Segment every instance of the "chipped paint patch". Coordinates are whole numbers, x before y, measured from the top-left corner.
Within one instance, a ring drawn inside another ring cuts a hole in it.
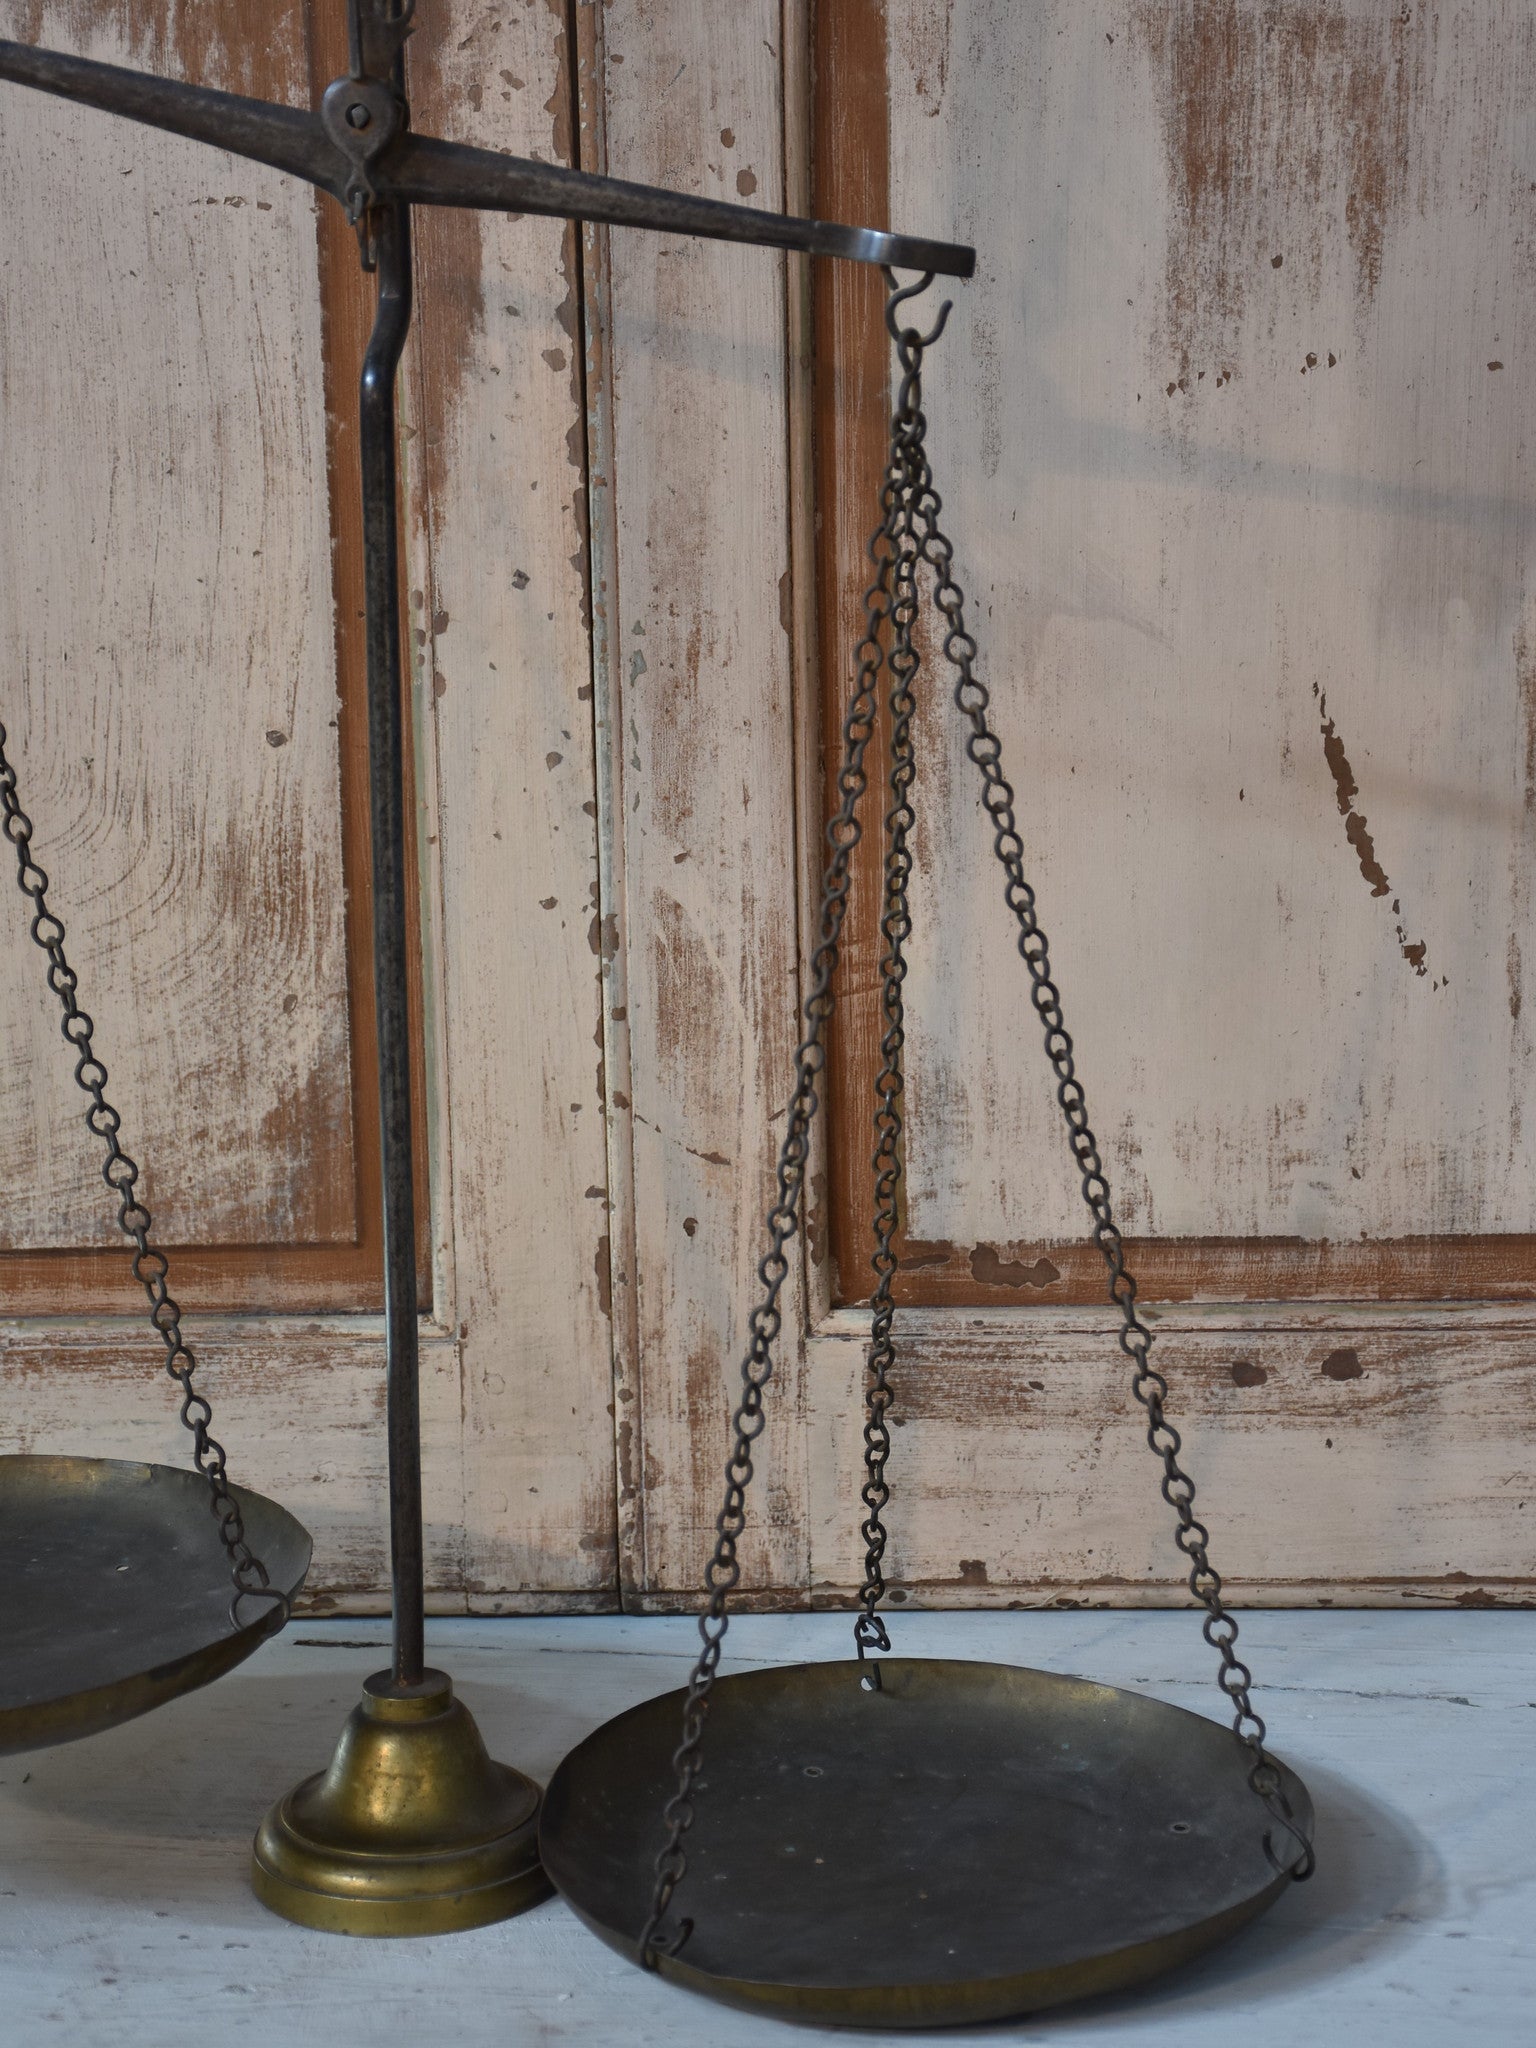
[[[1363,815],[1354,806],[1359,793],[1358,784],[1333,720],[1327,716],[1326,694],[1316,690],[1319,701],[1324,752],[1335,786],[1339,811],[1346,821],[1346,836],[1357,855],[1362,873],[1375,897],[1390,894],[1390,883],[1376,855],[1374,843]]]
[[[918,102],[927,118],[937,118],[943,110],[951,58],[953,0],[918,0],[918,4],[907,4],[891,25],[892,37],[899,37],[906,62],[910,65]]]
[[[1326,693],[1313,684],[1319,707],[1324,753],[1334,784],[1339,812],[1346,822],[1346,838],[1356,854],[1362,875],[1370,885],[1373,897],[1389,895],[1391,885],[1378,857],[1364,814],[1355,807],[1360,788],[1333,719],[1328,716]],[[1421,978],[1427,975],[1427,941],[1409,939],[1406,926],[1400,921],[1394,926],[1401,955]],[[1393,898],[1392,915],[1400,920],[1400,899]]]
[[[1322,1362],[1320,1370],[1323,1377],[1338,1382],[1342,1382],[1359,1379],[1365,1375],[1357,1350],[1352,1347],[1343,1347],[1329,1352]]]
[[[1417,201],[1425,123],[1414,118],[1430,74],[1435,18],[1430,8],[1398,6],[1364,9],[1332,0],[1264,7],[1238,0],[1142,0],[1132,16],[1134,34],[1153,68],[1171,201],[1164,285],[1167,342],[1186,371],[1193,355],[1235,357],[1245,312],[1254,296],[1314,290],[1329,246],[1343,233],[1354,261],[1357,301],[1368,306],[1380,285],[1385,246],[1395,219]]]
[[[1017,1260],[1004,1262],[995,1246],[979,1245],[971,1251],[969,1263],[972,1277],[982,1284],[1016,1289],[1024,1287],[1043,1288],[1059,1281],[1061,1277],[1060,1269],[1049,1259],[1043,1256],[1028,1264]]]

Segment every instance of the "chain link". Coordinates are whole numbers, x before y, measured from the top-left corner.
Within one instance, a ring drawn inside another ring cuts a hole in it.
[[[895,486],[894,542],[896,553],[890,613],[890,723],[881,934],[882,1063],[875,1080],[874,1234],[871,1340],[865,1381],[864,1480],[860,1497],[868,1513],[859,1528],[867,1550],[854,1637],[865,1690],[880,1690],[879,1666],[865,1652],[892,1648],[885,1623],[875,1609],[885,1590],[883,1561],[888,1539],[882,1516],[891,1494],[884,1475],[892,1446],[887,1416],[894,1395],[889,1376],[895,1360],[893,1280],[899,1261],[892,1244],[899,1227],[898,1201],[904,1169],[902,1155],[905,944],[912,933],[908,893],[912,864],[908,838],[916,819],[910,798],[916,770],[912,737],[913,687],[920,663],[913,635],[919,609],[918,550],[909,480],[914,435],[920,443],[921,416],[909,403],[912,394],[903,387],[892,421],[887,487]]]
[[[84,1120],[105,1147],[103,1178],[118,1198],[117,1223],[133,1247],[131,1266],[150,1303],[150,1321],[166,1346],[166,1371],[181,1389],[180,1421],[193,1437],[195,1464],[210,1488],[210,1503],[230,1565],[235,1594],[230,1604],[231,1623],[239,1629],[239,1605],[246,1597],[269,1598],[287,1610],[287,1596],[270,1584],[267,1571],[247,1543],[241,1513],[228,1484],[224,1449],[210,1433],[213,1412],[207,1399],[191,1385],[197,1361],[181,1330],[180,1308],[167,1289],[168,1261],[148,1240],[153,1220],[136,1192],[140,1169],[120,1142],[121,1117],[105,1096],[109,1073],[94,1051],[94,1022],[77,1000],[78,980],[65,955],[65,926],[47,905],[48,876],[32,855],[32,822],[18,802],[16,776],[6,750],[8,734],[0,722],[0,816],[16,854],[18,888],[34,905],[29,934],[48,959],[47,981],[61,1004],[61,1033],[76,1052],[75,1081],[91,1101]]]

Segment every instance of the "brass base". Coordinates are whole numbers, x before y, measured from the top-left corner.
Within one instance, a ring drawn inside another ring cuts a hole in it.
[[[514,1916],[550,1893],[536,1847],[541,1790],[530,1779],[490,1758],[473,1720],[443,1672],[428,1670],[418,1686],[399,1686],[388,1671],[367,1678],[362,1701],[349,1718],[328,1770],[306,1780],[271,1809],[254,1838],[251,1884],[261,1902],[286,1919],[323,1931],[382,1937],[460,1931]]]

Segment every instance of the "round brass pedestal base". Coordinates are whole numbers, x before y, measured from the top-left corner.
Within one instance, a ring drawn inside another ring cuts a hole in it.
[[[536,1843],[541,1791],[530,1779],[490,1759],[471,1715],[456,1699],[447,1675],[429,1670],[419,1685],[400,1687],[386,1671],[366,1680],[363,1699],[348,1720],[328,1770],[305,1781],[275,1806],[256,1832],[251,1879],[258,1899],[281,1916],[321,1931],[394,1936],[458,1931],[511,1917],[549,1894]]]

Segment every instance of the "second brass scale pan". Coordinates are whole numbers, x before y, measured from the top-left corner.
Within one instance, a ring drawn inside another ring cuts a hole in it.
[[[729,2003],[823,2024],[911,2027],[996,2019],[1134,1985],[1200,1953],[1260,1914],[1291,1882],[1264,1854],[1265,1815],[1246,1782],[1250,1760],[1227,1727],[1153,1699],[1071,1677],[988,1663],[891,1657],[881,1660],[881,1691],[863,1691],[856,1661],[805,1664],[725,1676],[713,1688],[686,1875],[672,1917],[694,1923],[675,1955],[659,1957],[660,1974]],[[540,1851],[549,1876],[588,1926],[633,1961],[650,1906],[684,1694],[673,1691],[612,1720],[566,1757],[546,1792]],[[1283,1785],[1300,1828],[1310,1832],[1311,1800],[1287,1770]]]

